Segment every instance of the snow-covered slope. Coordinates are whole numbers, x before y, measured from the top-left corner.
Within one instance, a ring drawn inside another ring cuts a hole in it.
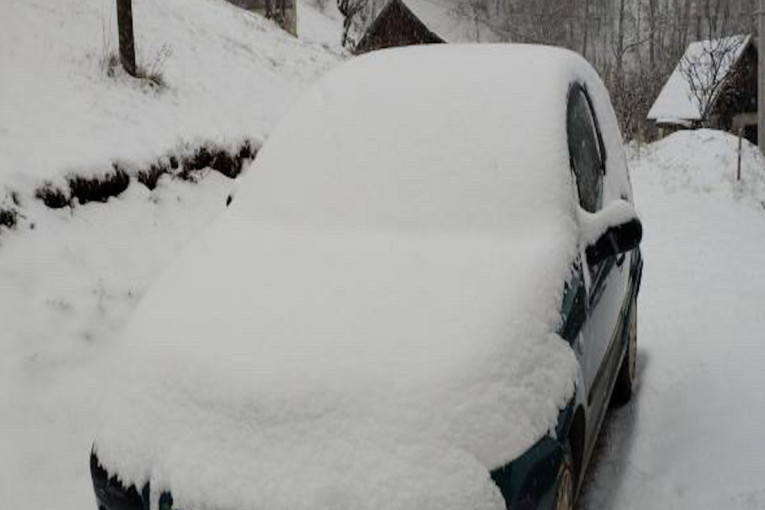
[[[760,438],[765,420],[764,332],[765,328],[765,213],[761,183],[765,177],[765,162],[752,145],[744,142],[742,183],[735,182],[737,140],[728,134],[712,131],[680,132],[655,144],[631,160],[635,196],[645,228],[643,247],[646,262],[639,304],[638,345],[638,390],[632,404],[615,412],[608,423],[585,495],[585,509],[641,509],[666,510],[698,508],[765,509],[765,446]]]
[[[343,52],[341,44],[344,18],[337,8],[336,0],[298,0],[298,35],[300,39],[319,44],[336,52]]]
[[[33,198],[35,189],[46,180],[59,184],[70,175],[97,176],[110,169],[114,160],[131,173],[167,154],[211,143],[231,148],[245,139],[260,142],[302,89],[342,58],[319,44],[294,39],[269,22],[220,0],[133,0],[138,62],[147,72],[161,75],[162,88],[131,78],[107,63],[116,53],[115,3],[110,0],[4,0],[0,8],[0,224],[9,208],[16,211],[23,228],[0,230],[0,508],[29,509],[50,508],[79,509],[95,507],[87,460],[101,391],[109,376],[102,367],[117,335],[150,283],[187,240],[223,211],[234,182],[206,169],[197,173],[197,184],[162,176],[153,191],[134,182],[118,197],[108,202],[53,211]]]
[[[116,159],[139,164],[150,162],[186,143],[195,144],[206,140],[229,146],[247,138],[261,141],[298,93],[306,85],[338,61],[337,55],[320,46],[293,38],[268,21],[220,0],[133,0],[133,10],[138,62],[148,74],[157,73],[165,86],[159,87],[126,76],[119,66],[110,68],[109,60],[117,51],[115,2],[104,0],[5,0],[0,21],[0,185],[26,191],[46,179],[56,180],[70,171],[78,174],[103,173]]]

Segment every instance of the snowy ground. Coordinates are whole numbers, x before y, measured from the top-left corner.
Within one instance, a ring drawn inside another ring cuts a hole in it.
[[[639,304],[639,385],[633,403],[613,413],[606,424],[596,464],[589,477],[583,507],[587,509],[687,509],[694,508],[765,509],[765,446],[760,439],[765,421],[765,340],[765,267],[761,261],[765,250],[765,195],[761,190],[765,179],[765,168],[750,145],[744,156],[744,186],[735,185],[736,139],[713,132],[681,133],[657,144],[632,163],[635,197],[645,225],[644,252],[646,262]]]

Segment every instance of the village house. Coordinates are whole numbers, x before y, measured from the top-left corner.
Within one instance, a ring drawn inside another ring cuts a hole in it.
[[[756,40],[751,36],[735,36],[723,39],[695,42],[690,44],[683,57],[669,78],[649,112],[648,117],[663,135],[682,129],[692,129],[708,127],[742,135],[753,143],[757,144],[757,130],[758,92],[757,85],[758,57]]]
[[[371,23],[367,26],[355,47],[355,52],[359,54],[388,47],[436,43],[499,42],[499,38],[477,15],[471,14],[470,10],[461,10],[457,5],[451,6],[441,2],[447,0],[388,0],[371,19]]]
[[[294,36],[297,36],[297,10],[296,0],[227,0],[233,4],[272,20],[277,23],[280,27]]]

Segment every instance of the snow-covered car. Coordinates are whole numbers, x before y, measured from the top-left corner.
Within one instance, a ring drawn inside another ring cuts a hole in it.
[[[609,402],[629,400],[636,374],[636,304],[642,269],[639,248],[643,229],[634,209],[622,138],[607,92],[594,70],[579,56],[561,49],[517,45],[442,46],[385,50],[349,61],[310,89],[275,130],[240,186],[228,212],[184,251],[143,300],[125,334],[91,456],[91,473],[100,510],[165,509],[431,509],[572,508]]]

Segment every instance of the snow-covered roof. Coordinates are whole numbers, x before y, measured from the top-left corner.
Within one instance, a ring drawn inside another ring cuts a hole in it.
[[[500,42],[499,38],[484,21],[475,19],[471,12],[468,4],[463,2],[446,0],[389,0],[381,4],[372,19],[376,19],[392,2],[398,1],[411,11],[431,32],[447,43],[472,43],[479,42],[483,43]]]
[[[699,102],[692,93],[692,86],[684,69],[689,63],[699,66],[699,79],[702,87],[710,87],[724,79],[741,57],[751,41],[751,36],[745,35],[738,35],[720,39],[699,41],[691,43],[657,98],[649,112],[647,119],[663,123],[682,125],[687,125],[693,121],[702,120],[702,112]],[[719,49],[724,55],[715,75],[713,67],[710,63],[706,77],[703,73],[705,60],[709,60],[708,54]]]
[[[143,301],[127,334],[95,449],[104,464],[126,482],[142,484],[149,477],[155,490],[171,489],[179,507],[327,509],[347,508],[440,510],[505,508],[488,473],[519,455],[556,426],[559,411],[572,396],[578,367],[572,349],[557,335],[563,286],[578,251],[578,228],[565,125],[568,90],[573,80],[585,83],[593,98],[605,133],[619,132],[602,83],[589,65],[574,53],[554,48],[502,45],[433,45],[374,52],[347,62],[312,88],[280,123],[244,180],[226,216],[185,252]],[[609,134],[612,162],[618,164],[621,139]]]
[[[450,5],[447,0],[401,0],[432,31],[446,42],[451,43],[479,42],[483,43],[492,42],[499,42],[499,38],[484,21],[476,20],[471,14],[467,5],[456,3]]]

